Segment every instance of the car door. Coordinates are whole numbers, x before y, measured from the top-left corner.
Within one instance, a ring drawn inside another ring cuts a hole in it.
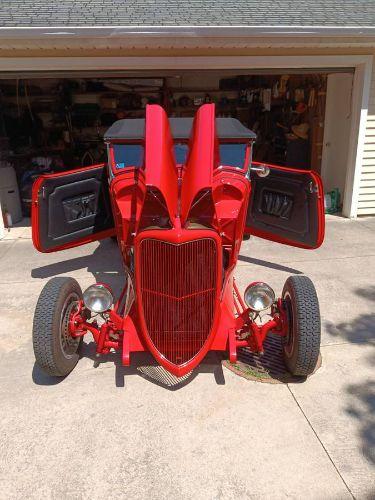
[[[51,252],[65,249],[108,237],[115,234],[114,225],[110,201],[106,165],[100,164],[61,173],[42,175],[34,182],[32,194],[32,235],[34,246],[41,252]]]
[[[316,172],[284,167],[268,164],[254,162],[250,171],[251,191],[247,214],[245,234],[251,234],[269,240],[298,247],[313,249],[318,247],[323,243],[325,226],[324,211],[324,193],[321,178]],[[268,175],[264,176],[264,168]]]

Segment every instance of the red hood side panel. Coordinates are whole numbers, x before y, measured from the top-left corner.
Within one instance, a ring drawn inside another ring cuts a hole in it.
[[[195,116],[189,146],[189,154],[186,165],[186,170],[184,175],[181,196],[181,215],[182,223],[184,224],[189,214],[190,209],[196,195],[202,190],[212,187],[213,174],[214,168],[218,166],[218,143],[216,135],[215,108],[215,104],[206,104],[201,106]]]
[[[178,177],[173,148],[173,140],[170,129],[169,121],[166,113],[162,107],[158,105],[147,105],[146,109],[145,132],[145,165],[146,185],[155,187],[161,192],[166,203],[171,221],[175,218],[177,211],[178,187]]]

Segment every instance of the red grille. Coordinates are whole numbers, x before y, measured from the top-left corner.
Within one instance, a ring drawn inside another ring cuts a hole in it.
[[[146,239],[142,241],[139,249],[140,255],[140,284],[143,306],[143,313],[149,337],[157,350],[168,360],[177,365],[184,364],[193,358],[203,347],[211,330],[215,312],[217,281],[217,247],[214,239],[204,238],[177,245],[154,239]]]

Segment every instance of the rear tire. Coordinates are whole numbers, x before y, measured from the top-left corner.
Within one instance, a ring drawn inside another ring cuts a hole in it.
[[[77,364],[79,357],[79,349],[81,344],[82,338],[72,338],[68,331],[68,324],[69,318],[77,302],[82,299],[82,292],[80,287],[75,279],[68,277],[54,277],[47,282],[40,295],[35,309],[33,327],[33,347],[37,365],[48,375],[63,377],[69,374]]]
[[[311,280],[306,276],[291,276],[286,280],[283,290],[282,296],[288,317],[289,327],[289,332],[285,340],[283,351],[285,363],[288,369],[293,375],[305,377],[313,373],[317,364],[320,350],[321,330],[321,325],[319,304],[315,288]]]

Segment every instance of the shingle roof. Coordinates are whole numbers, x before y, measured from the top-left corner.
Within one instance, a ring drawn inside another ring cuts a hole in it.
[[[252,26],[354,26],[375,26],[375,0],[201,0],[0,0],[0,27],[93,26]]]

